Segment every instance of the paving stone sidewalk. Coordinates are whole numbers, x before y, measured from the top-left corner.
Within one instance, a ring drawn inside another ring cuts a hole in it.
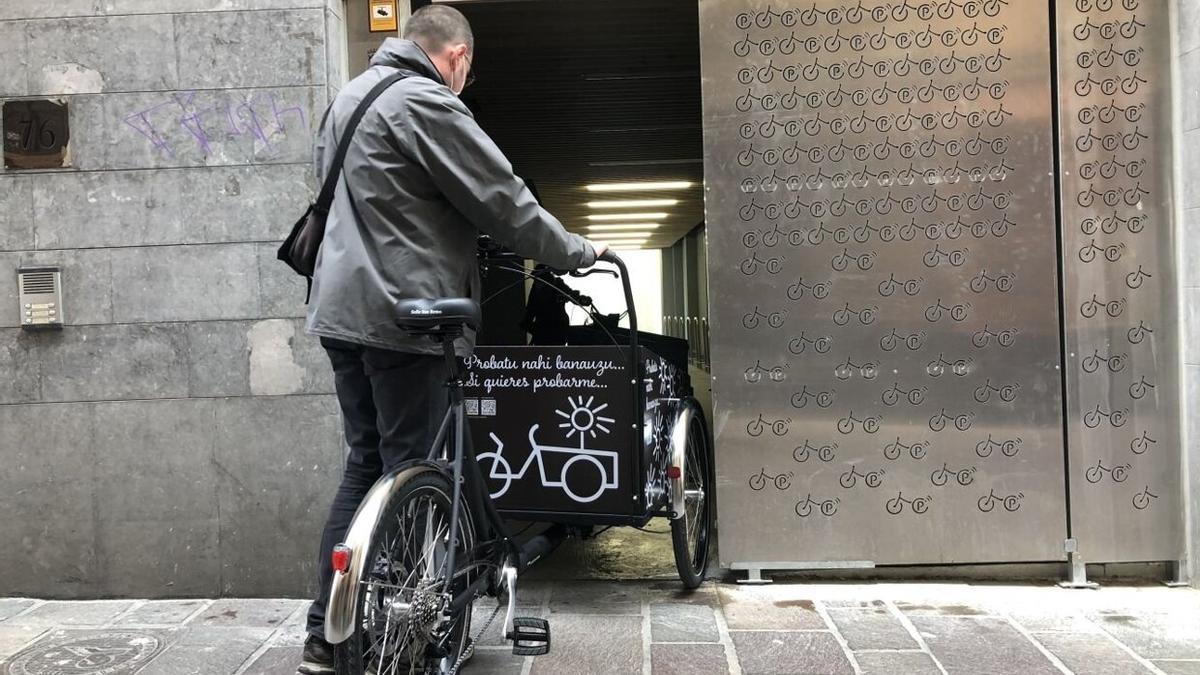
[[[1200,591],[1159,587],[1108,587],[1097,591],[1065,590],[1049,586],[938,584],[779,584],[762,587],[710,584],[694,594],[679,593],[677,582],[542,582],[526,584],[522,590],[523,613],[550,617],[553,634],[553,653],[537,658],[515,658],[490,634],[464,673],[510,675],[737,674],[849,673],[913,675],[945,673],[1088,674],[1161,673],[1200,675]],[[48,601],[0,598],[0,673],[7,675],[56,675],[139,673],[145,675],[292,675],[298,662],[305,603],[296,600]]]

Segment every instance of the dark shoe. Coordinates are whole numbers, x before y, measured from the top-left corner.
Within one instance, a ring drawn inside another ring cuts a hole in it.
[[[297,671],[300,675],[329,675],[335,673],[334,654],[333,647],[326,641],[314,635],[309,635],[305,642],[303,651],[302,662]]]

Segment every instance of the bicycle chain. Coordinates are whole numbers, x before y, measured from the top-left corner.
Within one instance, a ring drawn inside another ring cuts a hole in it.
[[[453,666],[446,675],[457,675],[459,670],[473,655],[477,642],[490,627],[500,612],[503,606],[498,603],[496,608],[480,630],[476,634],[473,638],[469,638],[467,646],[463,650]]]

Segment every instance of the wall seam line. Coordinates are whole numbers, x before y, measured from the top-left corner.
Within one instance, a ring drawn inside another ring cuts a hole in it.
[[[326,398],[336,396],[335,392],[322,393],[317,391],[312,393],[278,394],[256,394],[211,396],[146,398],[112,399],[87,399],[60,401],[43,401],[4,403],[0,403],[0,409],[9,408],[60,405],[91,406],[101,404],[145,403],[191,401],[226,401],[246,399],[277,399],[300,398]]]
[[[301,166],[309,166],[307,161],[281,161],[279,162],[266,162],[220,165],[204,165],[200,164],[187,166],[181,165],[155,167],[151,166],[120,167],[110,168],[77,168],[48,171],[0,171],[0,179],[10,175],[14,178],[65,174],[74,175],[139,172],[184,171],[190,171],[204,169],[248,168],[258,169],[276,167]],[[305,87],[314,91],[317,87]]]
[[[179,29],[178,20],[179,14],[171,14],[172,47],[175,61],[175,71],[176,81],[181,84],[183,80],[182,68],[181,67],[182,63],[179,46]]]
[[[289,162],[245,163],[214,165],[151,167],[101,168],[88,169],[68,168],[50,170],[8,171],[0,170],[0,179],[9,177],[14,180],[44,176],[104,174],[108,173],[175,172],[203,170],[216,170],[249,168],[258,169],[280,167],[310,166],[310,162],[304,161],[291,161]]]
[[[212,10],[188,10],[180,11],[176,10],[153,12],[124,12],[72,15],[62,15],[0,19],[0,24],[12,22],[17,23],[23,22],[28,23],[54,21],[100,19],[118,17],[132,17],[174,15],[223,15],[245,13],[258,13],[308,11],[324,9],[322,4],[273,8],[216,9]]]
[[[271,89],[320,89],[325,86],[321,83],[257,84],[220,87],[192,87],[181,85],[175,88],[114,90],[107,90],[99,92],[74,92],[70,93],[52,92],[34,92],[29,73],[26,72],[27,88],[29,93],[17,95],[0,94],[6,100],[36,99],[49,97],[69,99],[79,97],[99,97],[125,95],[164,94],[176,94],[181,92],[196,93],[221,92],[232,92]]]
[[[78,247],[67,247],[32,249],[6,250],[0,250],[0,253],[42,253],[88,251],[123,250],[153,249],[160,248],[208,246],[260,245],[265,244],[280,244],[284,238],[279,239],[266,239],[204,242],[187,242],[133,245],[113,245]]]
[[[304,320],[305,316],[255,316],[252,317],[218,318],[196,319],[184,319],[149,321],[113,321],[102,323],[90,323],[66,324],[65,328],[89,328],[115,326],[125,327],[144,326],[150,327],[187,325],[209,323],[243,323],[273,320],[291,320],[299,322]],[[0,326],[0,331],[21,329],[19,325]]]

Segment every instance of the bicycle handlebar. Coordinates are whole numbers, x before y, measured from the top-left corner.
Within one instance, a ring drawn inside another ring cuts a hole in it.
[[[613,270],[592,268],[585,271],[576,270],[568,272],[568,275],[574,278],[582,278],[597,274],[611,275],[615,278],[619,274]]]
[[[566,273],[573,277],[580,278],[596,274],[610,274],[621,279],[631,334],[630,344],[637,352],[637,319],[631,284],[626,264],[614,251],[608,250],[597,258],[597,262],[604,262],[614,265],[617,270],[591,268],[586,270],[577,270]],[[480,237],[478,241],[478,257],[482,266],[491,261],[506,262],[516,264],[521,263],[525,258],[499,247],[488,237]],[[528,271],[520,270],[521,274],[530,275]]]
[[[636,348],[637,342],[637,319],[631,285],[627,268],[624,261],[613,251],[609,249],[599,256],[598,260],[612,264],[618,268],[622,283],[630,325],[631,339],[631,346]]]

